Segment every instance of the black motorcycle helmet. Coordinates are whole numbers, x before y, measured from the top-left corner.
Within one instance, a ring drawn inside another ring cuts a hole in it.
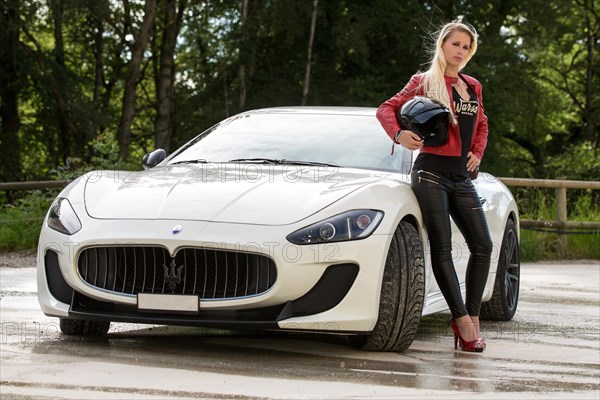
[[[445,106],[439,102],[423,96],[415,96],[401,107],[397,114],[398,123],[403,127],[416,133],[423,139],[426,146],[439,146],[445,144],[448,139],[447,125],[449,120],[450,110]]]

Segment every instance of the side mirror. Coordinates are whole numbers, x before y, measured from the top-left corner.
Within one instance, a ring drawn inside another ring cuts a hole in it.
[[[154,167],[164,160],[166,158],[166,154],[165,150],[161,149],[157,149],[147,154],[143,157],[142,162],[144,169],[149,169]]]

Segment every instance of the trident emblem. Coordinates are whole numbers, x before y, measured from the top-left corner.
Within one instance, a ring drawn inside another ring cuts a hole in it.
[[[174,290],[177,284],[181,283],[181,273],[184,265],[177,267],[174,258],[170,265],[170,272],[168,267],[163,263],[164,271],[164,282],[168,284],[170,290]]]

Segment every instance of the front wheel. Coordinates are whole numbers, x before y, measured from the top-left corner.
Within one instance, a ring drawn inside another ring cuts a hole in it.
[[[520,283],[520,261],[518,236],[514,220],[508,219],[502,242],[492,297],[490,300],[482,304],[480,314],[481,318],[486,320],[507,321],[512,319],[516,311],[518,302]]]
[[[412,343],[418,328],[422,311],[425,291],[423,251],[422,245],[416,228],[408,222],[401,222],[394,234],[387,256],[382,283],[378,319],[373,331],[367,335],[350,337],[352,342],[364,350],[377,351],[402,351],[407,349]]]

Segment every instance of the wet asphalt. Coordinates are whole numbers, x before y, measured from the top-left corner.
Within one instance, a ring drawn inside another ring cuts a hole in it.
[[[108,336],[92,338],[70,337],[60,334],[57,319],[44,316],[37,303],[34,267],[0,268],[0,397],[4,399],[39,398],[155,399],[161,398],[274,399],[365,399],[430,398],[459,399],[482,398],[549,398],[600,399],[600,261],[583,262],[527,263],[522,265],[519,307],[514,319],[508,322],[482,322],[482,330],[488,346],[484,353],[476,354],[454,350],[448,314],[438,314],[423,318],[416,340],[407,352],[399,353],[375,353],[356,350],[345,336],[300,333],[224,331],[185,327],[172,327],[113,323]]]

